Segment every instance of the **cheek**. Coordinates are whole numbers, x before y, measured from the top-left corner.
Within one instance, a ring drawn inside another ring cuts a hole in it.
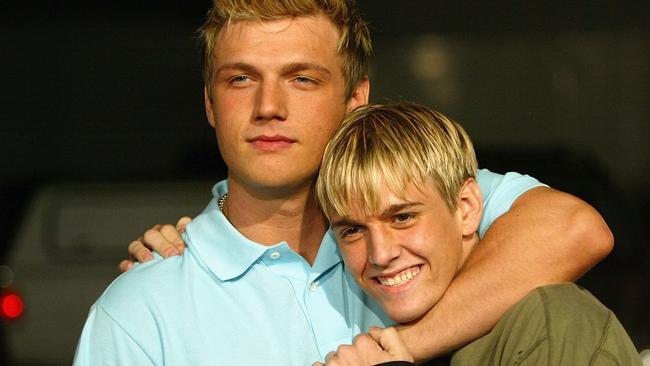
[[[352,274],[354,278],[360,277],[366,265],[367,253],[365,249],[365,245],[361,244],[356,244],[352,245],[348,244],[343,244],[345,245],[340,246],[342,256],[346,266],[347,270]]]
[[[242,108],[241,99],[235,98],[220,98],[218,103],[215,103],[213,113],[215,124],[216,136],[222,139],[232,139],[239,134],[239,130],[248,120],[248,116],[243,112],[247,109]]]
[[[247,114],[250,116],[251,110],[252,112],[251,105],[254,100],[255,93],[254,89],[235,89],[217,88],[213,97],[215,109],[215,114],[223,118],[228,118],[234,116],[240,116]]]
[[[325,149],[335,132],[335,130],[322,130],[322,128],[319,132],[312,135],[310,147],[312,152],[310,156],[304,158],[310,159],[317,160],[319,165],[322,159]]]
[[[324,93],[317,97],[312,94],[302,96],[296,99],[292,109],[299,112],[293,118],[299,118],[306,122],[317,123],[319,135],[325,135],[327,141],[339,127],[346,114],[346,107],[342,98],[332,93]]]
[[[426,224],[422,224],[415,227],[400,232],[401,235],[399,240],[413,253],[419,256],[426,257],[437,250],[435,249],[439,244],[441,237],[430,230],[430,229]]]
[[[215,116],[222,120],[229,122],[234,117],[242,114],[243,108],[241,108],[241,98],[221,97],[215,104],[214,112]]]
[[[436,234],[423,235],[421,240],[417,240],[416,254],[426,259],[435,275],[435,277],[441,280],[453,275],[457,269],[460,255],[462,251],[462,244],[460,239],[456,237],[455,233],[444,230],[434,233]]]

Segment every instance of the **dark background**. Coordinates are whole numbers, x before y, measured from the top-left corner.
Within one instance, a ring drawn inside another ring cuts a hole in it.
[[[588,1],[466,2],[365,0],[358,3],[372,27],[375,50],[371,72],[373,102],[413,100],[427,104],[462,122],[476,143],[480,166],[499,172],[513,170],[528,173],[555,187],[581,197],[600,210],[615,233],[617,246],[611,256],[582,280],[585,285],[618,314],[639,347],[650,347],[648,225],[650,196],[648,188],[650,153],[650,14],[644,1]],[[61,182],[148,180],[177,180],[181,178],[217,179],[226,175],[211,130],[204,117],[199,50],[195,32],[211,2],[205,1],[0,1],[0,201],[3,205],[0,211],[0,264],[5,259],[12,237],[30,196],[39,188]]]

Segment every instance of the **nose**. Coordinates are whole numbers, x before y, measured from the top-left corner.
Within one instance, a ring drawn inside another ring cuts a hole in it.
[[[379,230],[371,230],[370,233],[368,247],[368,260],[371,265],[378,267],[386,267],[401,254],[401,247],[398,242],[398,239],[387,230],[377,229]]]
[[[264,80],[260,85],[257,94],[254,115],[254,122],[263,123],[275,120],[279,121],[283,121],[287,119],[288,112],[287,103],[287,97],[286,92],[279,81],[271,80]]]

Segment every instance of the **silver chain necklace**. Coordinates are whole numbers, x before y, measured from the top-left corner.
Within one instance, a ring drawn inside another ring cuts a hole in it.
[[[218,206],[219,210],[223,212],[223,208],[226,200],[228,196],[228,193],[225,193],[224,195],[219,198],[218,202]]]

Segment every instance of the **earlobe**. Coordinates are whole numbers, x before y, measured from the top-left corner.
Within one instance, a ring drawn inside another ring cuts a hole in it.
[[[207,87],[204,87],[204,102],[206,114],[206,116],[210,125],[214,128],[215,124],[213,112],[213,104],[212,99],[208,90]]]
[[[458,208],[462,225],[463,236],[469,236],[474,234],[478,229],[481,219],[482,219],[483,207],[482,195],[478,184],[474,178],[469,178],[463,185],[459,193],[459,201]]]
[[[355,89],[349,99],[347,103],[347,111],[348,113],[357,108],[364,105],[368,104],[369,98],[370,87],[370,83],[368,77],[366,76],[358,83]]]

